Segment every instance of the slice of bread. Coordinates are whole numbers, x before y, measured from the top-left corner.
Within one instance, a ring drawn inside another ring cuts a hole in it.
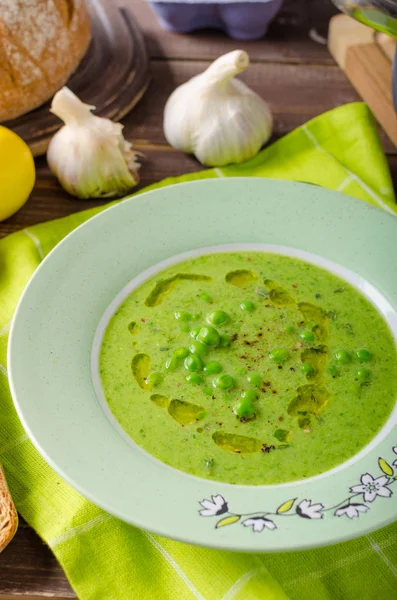
[[[4,474],[0,464],[0,554],[12,539],[16,532],[18,525],[18,517],[7,486]]]

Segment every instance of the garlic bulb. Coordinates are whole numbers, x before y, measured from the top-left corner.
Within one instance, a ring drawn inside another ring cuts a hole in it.
[[[249,66],[249,56],[245,51],[235,50],[220,57],[209,66],[206,71],[184,83],[173,92],[166,103],[164,114],[164,134],[170,145],[187,153],[193,153],[202,164],[210,166],[222,166],[232,163],[240,163],[254,156],[271,135],[273,119],[267,103],[241,81],[233,77],[244,70]]]
[[[67,87],[63,87],[53,98],[50,111],[66,123],[51,139],[47,154],[48,165],[66,191],[79,198],[107,198],[121,195],[127,192],[140,181],[137,172],[139,165],[136,160],[137,155],[132,149],[132,144],[126,141],[122,134],[123,126],[108,119],[95,116],[90,112],[96,107],[85,104]]]

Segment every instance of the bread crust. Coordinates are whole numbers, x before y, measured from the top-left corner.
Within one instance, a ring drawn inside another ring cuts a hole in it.
[[[77,67],[87,50],[91,39],[91,32],[88,12],[84,0],[0,0],[0,123],[17,117],[39,106],[49,99],[66,82]]]
[[[18,524],[18,517],[8,489],[3,471],[0,464],[0,554],[10,541],[11,541],[17,530]]]

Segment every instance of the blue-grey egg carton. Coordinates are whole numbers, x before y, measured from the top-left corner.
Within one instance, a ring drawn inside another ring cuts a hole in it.
[[[263,37],[266,33],[269,25],[283,4],[283,0],[254,0],[247,2],[235,2],[228,0],[215,2],[206,0],[194,1],[177,0],[149,1],[149,3],[156,14],[161,25],[165,28],[174,32],[185,33],[204,28],[213,28],[224,31],[230,37],[237,40],[251,40]]]

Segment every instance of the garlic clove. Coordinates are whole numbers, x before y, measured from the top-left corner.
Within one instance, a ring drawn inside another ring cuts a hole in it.
[[[202,74],[205,78],[208,84],[221,85],[228,82],[229,80],[247,69],[250,63],[248,53],[243,50],[235,50],[218,57]]]
[[[70,125],[74,124],[79,125],[83,124],[89,120],[92,115],[91,111],[95,110],[96,106],[85,104],[68,88],[64,87],[54,95],[50,109],[52,113],[63,121],[66,125]]]
[[[63,188],[72,195],[82,199],[91,198],[109,198],[125,194],[139,182],[137,154],[133,149],[131,143],[125,140],[122,134],[123,126],[108,119],[95,116],[91,112],[95,107],[85,104],[65,86],[54,97],[50,110],[65,123],[50,141],[47,156],[47,160],[51,171],[57,177]]]
[[[249,56],[244,50],[235,50],[216,59],[204,72],[178,87],[171,95],[166,104],[164,114],[164,134],[170,145],[179,150],[195,154],[202,164],[210,166],[222,166],[247,160],[256,154],[271,135],[273,122],[272,116],[267,103],[254,92],[243,82],[234,77],[249,66]]]

